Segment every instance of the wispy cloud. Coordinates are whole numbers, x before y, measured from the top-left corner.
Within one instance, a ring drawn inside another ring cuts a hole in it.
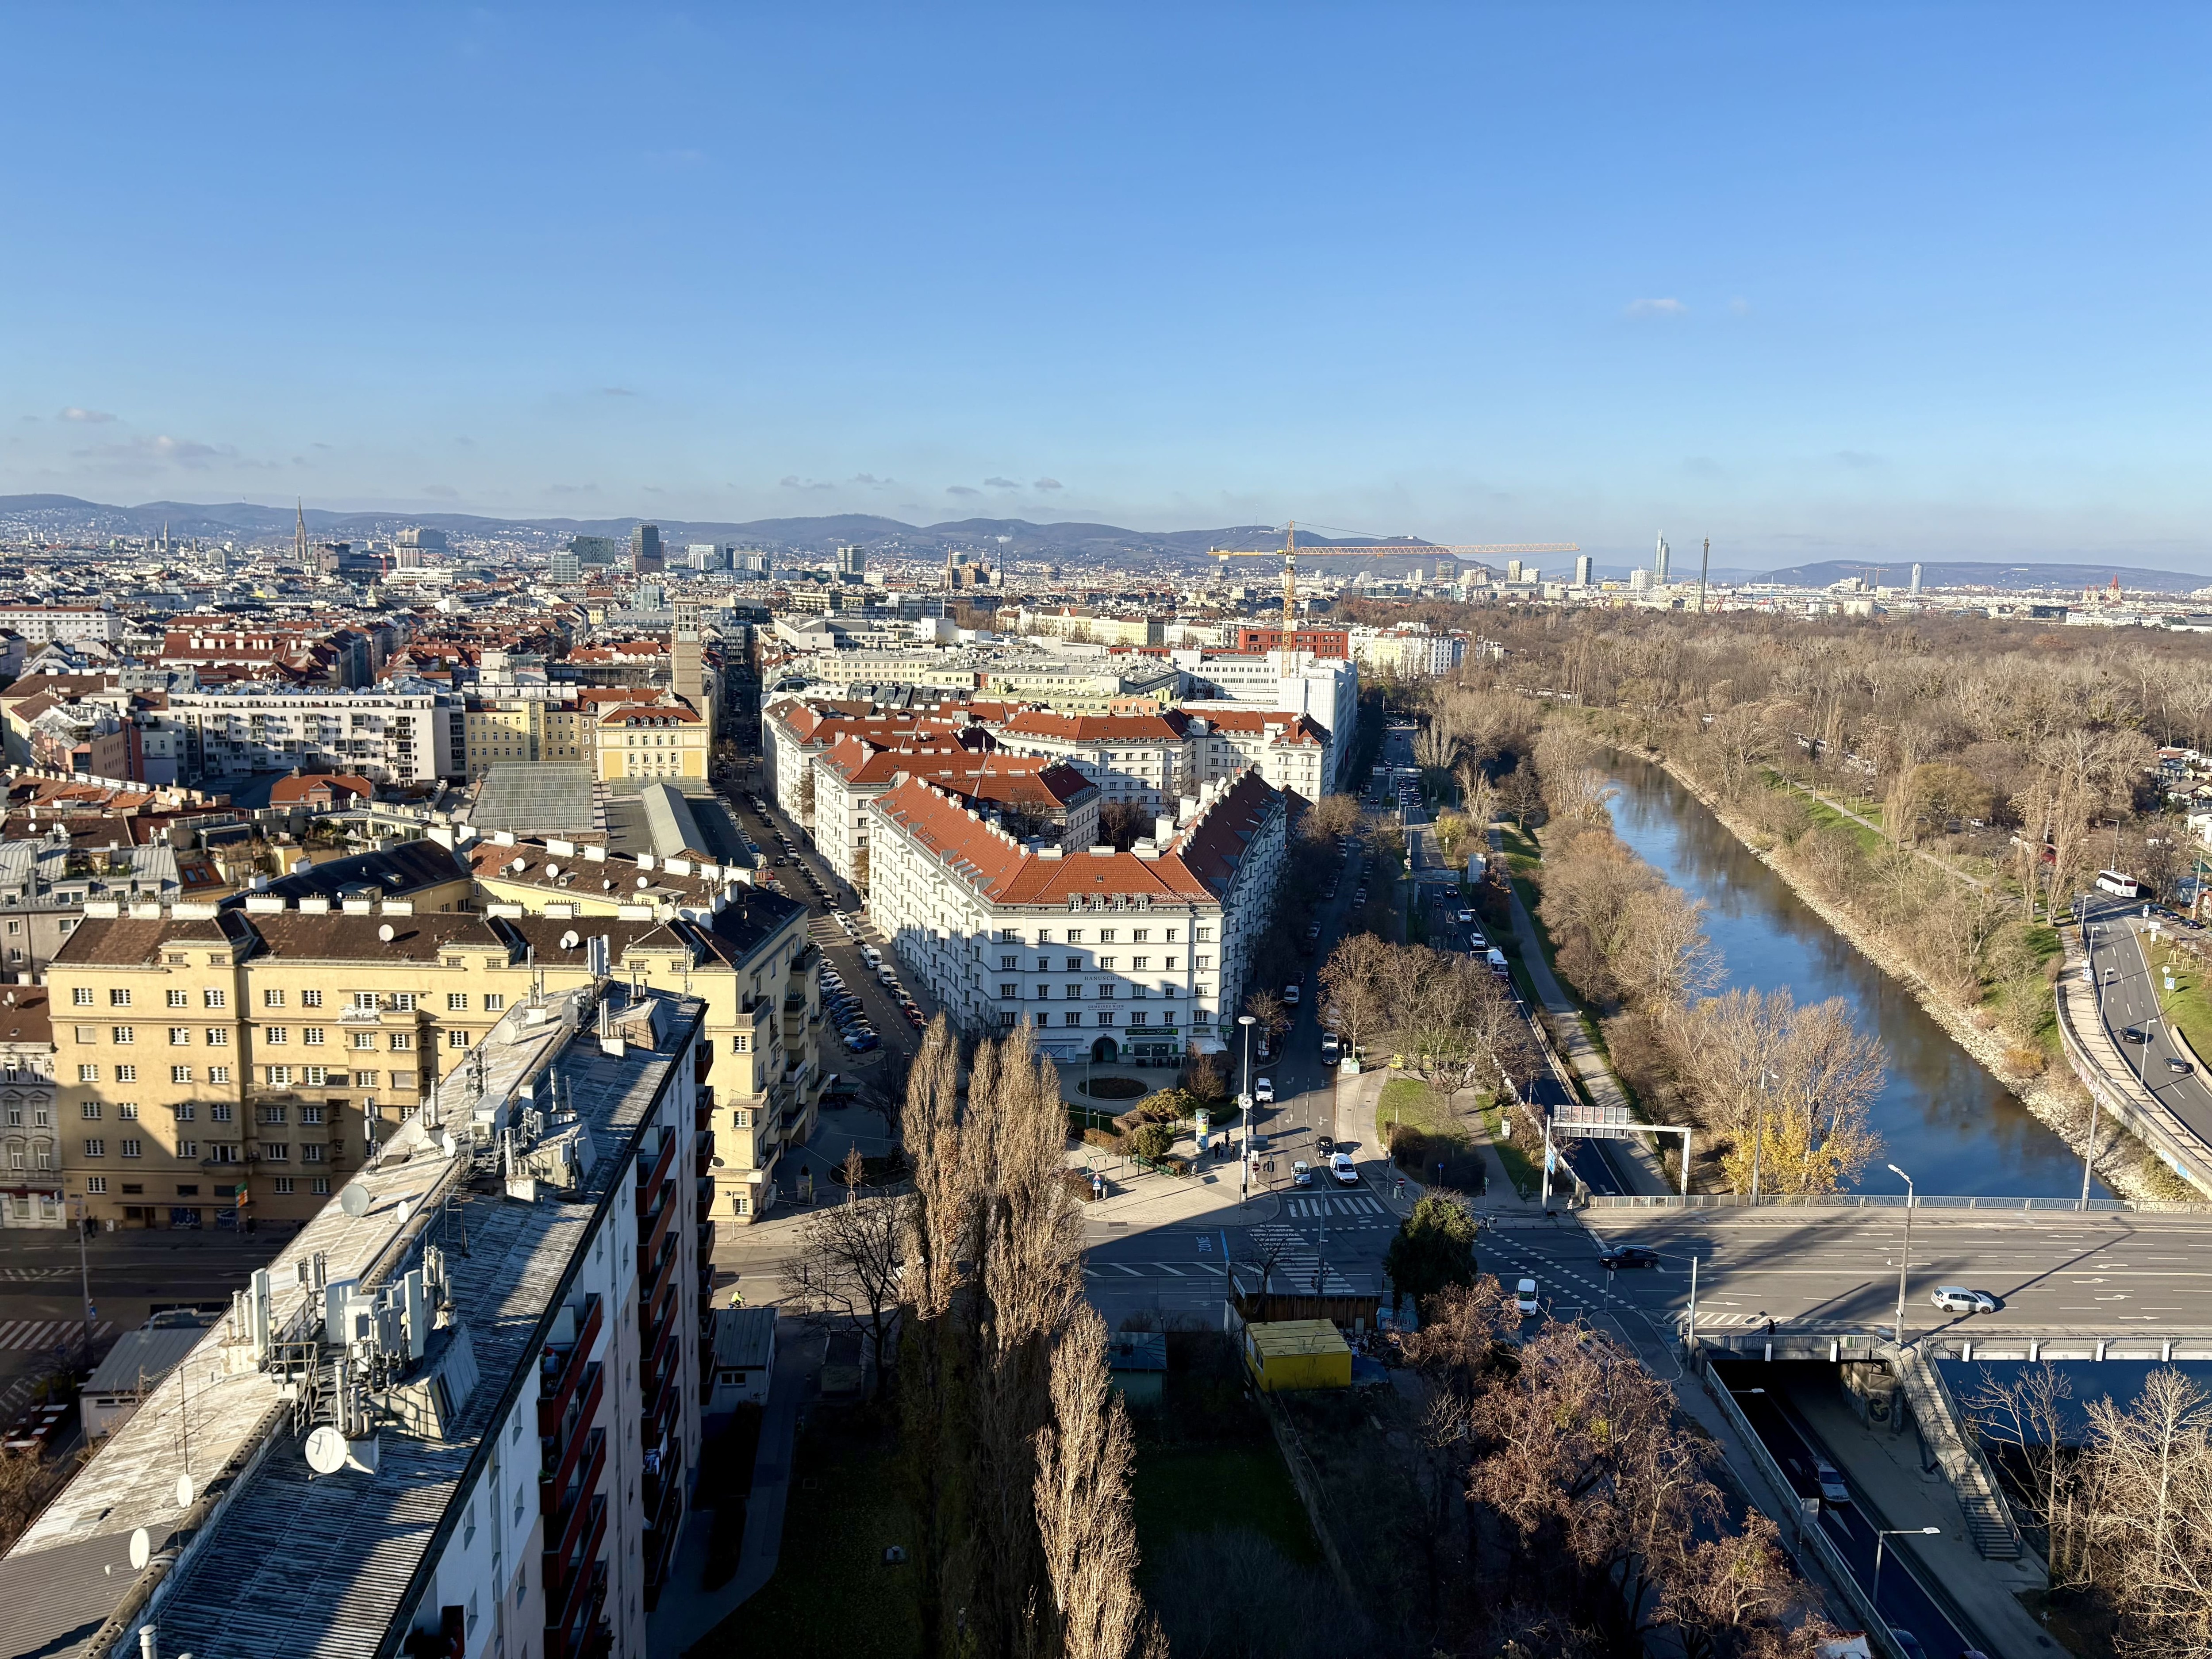
[[[236,463],[240,459],[235,448],[162,434],[118,443],[100,445],[74,452],[76,457],[120,470],[163,464],[197,471],[222,461]]]
[[[780,487],[787,489],[813,490],[826,490],[836,488],[833,482],[823,480],[803,479],[795,474],[784,476],[780,481]]]
[[[1065,488],[1058,479],[1047,477],[1036,479],[1034,483],[1032,488],[1039,491],[1060,491]]]
[[[453,501],[459,499],[460,493],[455,487],[441,484],[430,484],[421,487],[421,494],[434,499]]]
[[[972,487],[957,484],[948,487],[945,493],[958,497],[972,497],[979,495],[982,492]]]
[[[546,487],[546,494],[559,496],[592,494],[598,493],[599,487],[594,482],[580,484],[556,484]]]
[[[1626,307],[1624,314],[1630,318],[1671,318],[1686,314],[1688,308],[1685,303],[1674,297],[1659,298],[1639,298],[1633,301]]]
[[[878,489],[888,489],[898,487],[897,481],[889,477],[878,477],[866,472],[854,475],[849,482],[856,485]]]
[[[1867,470],[1878,467],[1883,464],[1881,456],[1869,453],[1846,449],[1836,452],[1833,458],[1838,464],[1854,470]]]
[[[1016,481],[1001,477],[990,477],[982,481],[986,488],[1016,489],[1021,488]]]
[[[117,417],[111,412],[71,406],[60,411],[58,418],[66,422],[98,424],[113,422]]]

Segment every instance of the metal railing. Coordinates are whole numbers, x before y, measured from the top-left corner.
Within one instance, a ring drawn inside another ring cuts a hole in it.
[[[1692,1194],[1593,1195],[1586,1201],[1589,1208],[1710,1210],[1732,1208],[1817,1210],[1905,1209],[1907,1206],[1907,1194],[1761,1194],[1756,1199],[1734,1193]],[[1911,1207],[2004,1212],[2081,1212],[2083,1207],[2076,1198],[1919,1194],[1911,1200]],[[2086,1208],[2092,1212],[2112,1212],[2149,1210],[2191,1212],[2212,1210],[2212,1204],[2137,1204],[2118,1200],[2091,1200]]]

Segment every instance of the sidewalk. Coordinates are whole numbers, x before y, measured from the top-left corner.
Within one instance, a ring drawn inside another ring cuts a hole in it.
[[[777,1566],[799,1415],[813,1395],[821,1358],[821,1340],[794,1327],[780,1328],[776,1362],[757,1450],[738,1571],[727,1583],[711,1591],[702,1587],[714,1518],[712,1510],[690,1515],[660,1601],[648,1618],[648,1650],[656,1654],[682,1655],[703,1638],[767,1583]]]
[[[1629,1099],[1587,1032],[1579,1005],[1559,985],[1543,952],[1535,928],[1517,890],[1508,884],[1507,891],[1523,968],[1546,1012],[1559,1054],[1571,1068],[1588,1098],[1597,1107],[1629,1112]],[[1612,1159],[1613,1166],[1634,1195],[1663,1195],[1675,1190],[1658,1158],[1642,1140],[1620,1140],[1610,1144],[1623,1155]]]

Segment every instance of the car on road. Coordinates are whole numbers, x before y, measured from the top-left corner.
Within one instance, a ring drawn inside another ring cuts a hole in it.
[[[1600,1253],[1600,1262],[1611,1271],[1620,1271],[1641,1268],[1657,1268],[1660,1265],[1660,1257],[1656,1252],[1647,1248],[1631,1245],[1613,1246]]]
[[[2104,974],[2104,981],[2108,984],[2115,982],[2118,977],[2118,970],[2114,968],[2107,968]]]
[[[1313,1182],[1313,1173],[1311,1168],[1306,1162],[1302,1160],[1292,1163],[1292,1180],[1295,1186],[1302,1188],[1310,1188]]]
[[[1839,1471],[1824,1458],[1817,1461],[1816,1478],[1823,1501],[1830,1504],[1849,1504],[1852,1501],[1850,1492]]]
[[[1332,1136],[1325,1134],[1317,1137],[1316,1145],[1317,1152],[1325,1158],[1333,1155],[1336,1150],[1336,1143]]]
[[[883,959],[880,951],[870,945],[863,945],[860,953],[865,963],[872,969],[880,966]]]
[[[1341,1053],[1340,1042],[1335,1034],[1329,1033],[1323,1036],[1321,1046],[1322,1057],[1325,1064],[1334,1066],[1340,1062]]]
[[[1536,1281],[1529,1277],[1518,1279],[1516,1293],[1516,1309],[1523,1316],[1534,1315],[1538,1310],[1538,1291]]]
[[[1463,925],[1471,925],[1475,919],[1474,911],[1470,908],[1462,908],[1456,912],[1455,921]]]
[[[1956,1285],[1940,1285],[1931,1292],[1930,1302],[1937,1308],[1945,1311],[1968,1314],[1995,1313],[1998,1307],[1996,1299],[1986,1292]]]
[[[1255,1099],[1258,1103],[1271,1104],[1275,1101],[1275,1091],[1272,1079],[1263,1076],[1256,1080],[1254,1088]]]
[[[1331,1156],[1329,1164],[1331,1174],[1340,1186],[1354,1187],[1359,1185],[1359,1177],[1351,1155],[1342,1152],[1337,1152]]]
[[[2122,1035],[2124,1041],[2135,1043],[2142,1043],[2148,1041],[2147,1033],[2142,1027],[2130,1025],[2124,1029]]]
[[[2166,1061],[2166,1066],[2169,1072],[2179,1075],[2189,1073],[2192,1069],[2190,1062],[2177,1056],[2168,1056]]]
[[[897,981],[895,969],[890,963],[878,963],[876,968],[877,976],[881,982],[887,987],[896,987]]]
[[[1368,889],[1363,884],[1355,890],[1352,902],[1355,906],[1364,904],[1368,897]]]
[[[1286,1005],[1294,1007],[1299,1005],[1302,994],[1301,988],[1296,981],[1285,985],[1282,994],[1282,999]]]

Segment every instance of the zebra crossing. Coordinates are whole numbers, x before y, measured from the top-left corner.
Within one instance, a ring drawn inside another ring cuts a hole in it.
[[[73,1345],[82,1340],[85,1322],[82,1320],[18,1320],[0,1322],[0,1352],[32,1352]],[[94,1342],[114,1331],[112,1322],[102,1322],[94,1329]]]
[[[1322,1295],[1353,1295],[1368,1287],[1355,1285],[1332,1265],[1324,1268],[1315,1246],[1304,1234],[1279,1224],[1263,1222],[1249,1229],[1250,1247],[1239,1262],[1240,1277],[1249,1289],[1258,1277],[1257,1262],[1268,1261],[1267,1285],[1278,1291],[1313,1291],[1316,1287],[1316,1274],[1323,1274],[1317,1289]]]
[[[14,1267],[0,1268],[0,1282],[54,1282],[78,1278],[78,1268],[64,1266],[37,1267]]]
[[[1364,1219],[1366,1224],[1395,1225],[1394,1215],[1380,1200],[1367,1194],[1334,1194],[1307,1196],[1288,1196],[1284,1202],[1286,1214],[1304,1219],[1349,1216]]]

